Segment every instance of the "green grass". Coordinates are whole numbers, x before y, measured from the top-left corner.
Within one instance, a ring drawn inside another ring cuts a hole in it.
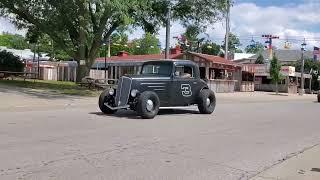
[[[27,81],[19,80],[0,80],[0,84],[16,87],[27,88],[37,89],[50,91],[51,92],[63,94],[68,95],[89,96],[97,96],[99,92],[94,90],[89,90],[88,88],[82,87],[73,82],[54,81],[36,80],[25,80]]]

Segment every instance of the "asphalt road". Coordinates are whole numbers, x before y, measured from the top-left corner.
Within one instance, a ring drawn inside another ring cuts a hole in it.
[[[44,179],[71,180],[122,179],[126,180],[143,179],[149,180],[157,179],[161,180],[186,179],[247,179],[297,153],[320,143],[320,120],[319,115],[320,105],[309,98],[303,98],[299,99],[283,97],[279,100],[270,100],[271,95],[264,97],[252,98],[221,97],[214,115],[201,115],[193,108],[186,110],[162,110],[154,120],[144,120],[137,118],[133,112],[121,112],[113,116],[107,116],[100,113],[95,104],[95,99],[81,100],[81,105],[77,106],[78,101],[65,99],[58,101],[50,99],[43,99],[43,108],[34,108],[22,106],[10,107],[10,110],[0,108],[0,180],[15,179]],[[0,98],[8,97],[8,92],[4,92]],[[36,104],[34,106],[41,107],[41,103]],[[0,100],[0,104],[7,103]]]

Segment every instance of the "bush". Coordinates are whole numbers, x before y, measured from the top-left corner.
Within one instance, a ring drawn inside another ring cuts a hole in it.
[[[5,71],[22,72],[24,70],[24,66],[23,62],[18,58],[20,57],[15,56],[10,52],[4,51],[0,51],[0,71]]]

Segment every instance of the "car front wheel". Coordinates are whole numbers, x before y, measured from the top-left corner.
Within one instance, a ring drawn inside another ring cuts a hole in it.
[[[104,105],[104,103],[112,103],[112,102],[114,99],[114,97],[110,95],[109,96],[109,91],[107,90],[103,92],[102,92],[99,98],[99,104],[98,102],[100,110],[105,114],[113,114],[118,110],[113,110]]]
[[[160,101],[158,96],[156,93],[149,91],[145,91],[147,92],[143,92],[138,98],[138,101],[136,109],[139,116],[140,116],[144,119],[152,119],[158,114],[160,105]]]
[[[198,108],[200,113],[203,114],[212,114],[214,112],[216,105],[216,99],[215,95],[213,91],[208,89],[205,89],[200,92],[200,93],[198,101]]]

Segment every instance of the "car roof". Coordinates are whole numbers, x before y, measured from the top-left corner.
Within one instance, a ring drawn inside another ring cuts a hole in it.
[[[154,62],[159,63],[172,63],[176,65],[184,65],[184,64],[188,65],[192,65],[196,66],[197,64],[190,60],[186,60],[174,59],[162,59],[158,60],[151,60],[144,62],[146,63],[150,63]]]

